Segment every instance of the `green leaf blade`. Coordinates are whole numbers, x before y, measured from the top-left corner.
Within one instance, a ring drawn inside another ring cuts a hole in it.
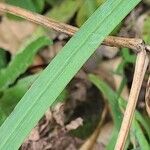
[[[52,104],[68,83],[77,72],[82,66],[88,58],[92,55],[95,50],[101,43],[104,39],[127,14],[137,5],[140,0],[108,0],[102,7],[97,10],[81,28],[79,32],[75,34],[75,35],[66,45],[61,51],[54,59],[51,63],[43,72],[27,93],[25,95],[16,107],[12,114],[8,118],[0,128],[0,149],[9,149],[10,146],[12,150],[18,149],[21,144],[25,138],[36,124],[41,117],[48,108]]]
[[[117,94],[117,93],[114,92],[105,82],[101,80],[98,76],[92,74],[88,76],[90,77],[89,78],[92,83],[102,92],[105,97],[106,95],[107,100],[109,101],[110,107],[112,111],[112,115],[116,129],[119,131],[120,129],[121,124],[122,120],[122,113],[121,113],[117,99],[119,98]]]
[[[47,16],[56,20],[63,22],[68,22],[74,15],[78,9],[81,4],[81,1],[79,0],[73,1],[75,0],[65,0],[59,5],[57,5],[46,14]]]
[[[8,66],[0,71],[0,89],[3,89],[7,87],[15,81],[19,76],[20,75],[25,72],[27,68],[31,65],[35,56],[41,47],[42,48],[44,46],[50,45],[51,43],[50,39],[48,37],[44,36],[40,36],[38,37],[37,37],[21,50],[19,52],[12,60]]]

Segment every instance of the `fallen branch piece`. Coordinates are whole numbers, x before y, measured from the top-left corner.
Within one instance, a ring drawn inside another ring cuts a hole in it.
[[[18,7],[7,5],[9,4],[0,3],[0,11],[7,13],[13,14],[17,16],[21,17],[25,19],[38,24],[46,27],[50,29],[56,30],[56,31],[64,33],[70,35],[68,36],[73,36],[78,30],[78,28],[70,25],[64,24],[66,23],[61,23],[52,19],[49,19],[49,18],[36,13],[34,13]],[[123,48],[121,47],[125,47],[134,50],[135,52],[139,52],[138,50],[142,49],[140,48],[145,48],[145,47],[144,43],[142,39],[129,38],[125,38],[110,36],[108,36],[103,42],[102,44],[109,46]],[[150,50],[150,49],[147,45],[147,49]]]
[[[134,114],[136,106],[136,105],[141,88],[144,77],[149,61],[148,57],[145,50],[141,50],[137,55],[137,57],[135,69],[132,85],[131,89],[127,106],[125,111],[123,120],[120,131],[118,137],[117,142],[115,148],[115,150],[124,150],[125,143],[128,135]]]

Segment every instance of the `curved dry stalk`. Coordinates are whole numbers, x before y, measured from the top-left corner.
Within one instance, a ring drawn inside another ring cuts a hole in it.
[[[147,54],[145,50],[140,50],[142,51],[138,53],[136,63],[134,75],[131,89],[127,106],[125,111],[123,120],[120,131],[118,137],[117,142],[115,148],[115,150],[123,150],[125,145],[126,140],[128,135],[134,114],[135,108],[136,108],[136,104],[138,99],[139,93],[141,89],[142,84],[144,77],[149,61]]]
[[[61,23],[52,19],[49,19],[49,18],[36,13],[34,13],[18,7],[12,6],[9,5],[4,3],[0,3],[0,11],[3,12],[13,14],[15,15],[23,18],[30,21],[48,28],[51,29],[67,34],[70,36],[73,36],[78,30],[78,28],[70,25],[64,24],[66,23]],[[140,52],[137,50],[139,50],[146,47],[142,39],[130,38],[125,38],[110,36],[108,36],[103,42],[104,45],[115,47],[121,47],[119,48],[125,47],[133,50],[136,52]],[[150,50],[148,46],[147,48],[149,50]]]

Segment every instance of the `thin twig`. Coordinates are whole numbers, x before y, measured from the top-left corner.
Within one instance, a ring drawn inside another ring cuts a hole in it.
[[[36,13],[34,13],[18,7],[12,6],[9,5],[4,3],[0,3],[0,11],[7,13],[13,14],[15,15],[23,18],[30,21],[54,30],[60,32],[67,34],[70,36],[73,36],[78,30],[78,28],[70,25],[64,24],[66,23],[61,23],[52,19],[49,18]],[[142,39],[130,38],[125,38],[110,36],[108,36],[103,42],[102,44],[109,46],[122,48],[123,47],[129,48],[135,51],[135,52],[139,52],[138,50],[144,47],[145,47],[144,43]],[[150,50],[148,46],[147,48],[149,50]]]
[[[133,81],[131,89],[127,106],[125,111],[123,120],[120,131],[118,137],[117,142],[115,148],[115,150],[124,150],[125,143],[127,138],[128,134],[132,121],[133,118],[136,105],[141,88],[144,77],[149,61],[147,54],[145,50],[146,49],[142,50],[138,53],[136,63],[135,70],[134,74]]]

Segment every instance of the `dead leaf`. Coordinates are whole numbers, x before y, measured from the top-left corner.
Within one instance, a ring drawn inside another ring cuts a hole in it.
[[[58,124],[61,126],[64,126],[65,117],[64,110],[64,103],[57,103],[57,104],[52,110],[53,117],[57,123]]]
[[[48,109],[45,114],[45,123],[43,124],[41,124],[40,129],[40,133],[44,131],[44,130],[48,125],[51,120],[53,120],[52,113],[50,109]]]
[[[147,13],[143,14],[138,18],[136,23],[135,26],[136,33],[141,37],[142,37],[142,34],[144,26],[144,22],[147,17],[148,17]]]
[[[1,22],[0,25],[0,47],[9,51],[11,54],[15,54],[16,52],[19,48],[21,44],[21,43],[34,32],[36,28],[36,25],[24,20],[25,21],[19,21],[8,19],[7,17],[3,17]]]
[[[31,141],[35,141],[39,140],[40,136],[39,135],[38,126],[34,127],[36,128],[33,128],[26,140],[26,141],[30,140]]]
[[[119,50],[120,49],[116,47],[104,46],[103,45],[97,49],[97,53],[102,55],[103,56],[104,56],[111,59],[112,58],[114,58],[117,54]]]
[[[72,121],[68,124],[66,125],[66,129],[69,131],[77,129],[78,127],[83,125],[83,119],[79,117],[79,118],[76,119]]]

